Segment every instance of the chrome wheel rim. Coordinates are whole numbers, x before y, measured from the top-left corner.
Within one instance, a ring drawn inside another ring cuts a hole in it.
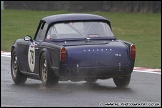
[[[18,66],[17,62],[17,58],[16,54],[14,54],[12,64],[12,68],[13,76],[16,77],[17,73]]]
[[[42,67],[42,78],[43,82],[46,82],[47,80],[47,62],[44,58],[43,60]]]

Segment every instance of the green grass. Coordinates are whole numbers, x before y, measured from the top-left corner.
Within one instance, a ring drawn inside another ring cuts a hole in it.
[[[112,28],[115,35],[118,39],[125,40],[134,43],[136,46],[137,53],[136,58],[135,66],[140,66],[154,68],[161,68],[161,15],[159,14],[148,14],[128,13],[116,13],[104,12],[100,12],[96,11],[98,12],[90,12],[88,13],[97,14],[103,16],[107,18],[111,21]],[[40,19],[43,17],[50,15],[66,13],[73,13],[69,11],[37,11],[17,10],[1,10],[1,50],[8,51],[10,51],[10,48],[16,39],[20,38],[24,38],[25,35],[30,35],[34,37],[34,35]]]

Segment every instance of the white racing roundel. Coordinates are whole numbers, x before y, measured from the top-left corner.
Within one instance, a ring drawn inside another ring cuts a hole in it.
[[[32,73],[34,71],[35,65],[35,46],[34,45],[30,45],[29,47],[28,54],[28,61],[29,67]]]

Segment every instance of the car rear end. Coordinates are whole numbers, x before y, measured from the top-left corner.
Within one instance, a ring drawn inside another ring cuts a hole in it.
[[[96,44],[98,45],[94,44],[74,45],[70,45],[62,47],[60,53],[60,59],[61,63],[60,68],[60,74],[61,76],[70,77],[75,77],[73,78],[80,77],[85,78],[90,77],[94,77],[98,79],[101,79],[112,78],[115,76],[120,76],[127,75],[131,74],[134,66],[135,56],[135,46],[132,44],[124,42],[111,40],[110,42],[110,40],[106,42],[108,43]]]

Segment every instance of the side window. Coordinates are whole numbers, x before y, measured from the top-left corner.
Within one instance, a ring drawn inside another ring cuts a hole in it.
[[[44,22],[44,23],[41,24],[36,38],[37,41],[41,41],[44,40],[45,36],[47,30],[48,24]]]
[[[49,39],[53,39],[57,38],[57,34],[55,29],[54,26],[51,26],[48,31],[47,36],[46,38]]]

